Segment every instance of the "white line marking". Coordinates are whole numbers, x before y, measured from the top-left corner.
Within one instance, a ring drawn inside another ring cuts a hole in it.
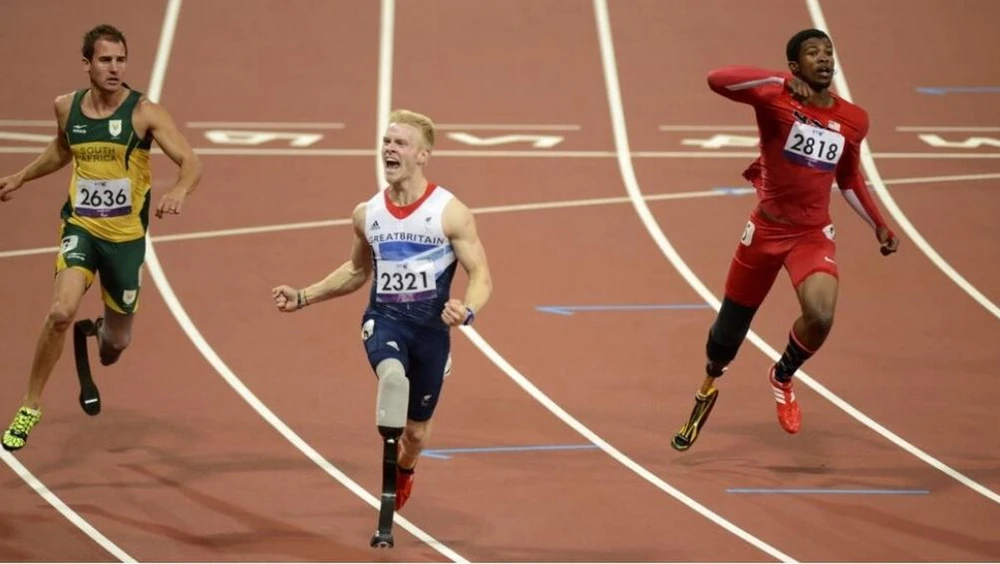
[[[276,156],[299,157],[321,156],[326,157],[364,157],[379,156],[380,152],[369,149],[334,149],[257,148],[197,147],[193,151],[199,155],[214,156]],[[560,151],[540,150],[458,150],[438,149],[433,152],[436,157],[501,158],[614,158],[618,155],[613,151],[579,150]],[[714,152],[692,151],[633,151],[632,158],[672,159],[677,158],[728,158],[751,159],[757,157],[758,153],[729,151]],[[872,154],[877,159],[1000,159],[1000,152],[958,153],[909,152],[903,153],[886,152]],[[0,146],[0,154],[40,154],[45,148],[41,146]],[[163,155],[163,151],[155,147],[150,154]]]
[[[896,130],[902,132],[1000,132],[1000,127],[988,126],[897,126]]]
[[[153,247],[153,240],[150,236],[147,240],[147,266],[169,309],[197,349],[209,363],[225,380],[257,413],[309,459],[357,496],[377,510],[380,506],[380,501],[324,458],[259,400],[224,362],[201,334],[186,312],[168,281]],[[154,101],[158,100],[162,92],[164,78],[182,0],[169,0],[168,12],[156,57],[148,95]],[[462,558],[397,514],[394,522],[449,558]]]
[[[453,130],[467,130],[465,131],[480,130],[515,131],[580,131],[582,126],[573,124],[457,124],[443,123],[436,126],[438,130],[446,131]]]
[[[52,120],[21,120],[13,119],[7,120],[0,120],[0,127],[56,127],[56,122]]]
[[[381,151],[383,135],[387,127],[388,115],[391,107],[392,85],[392,72],[394,45],[395,0],[382,0],[379,36],[379,57],[376,130],[375,157],[377,185],[375,189],[376,194],[386,183],[382,170]],[[455,562],[469,562],[465,558],[441,542],[437,540],[396,513],[393,521],[406,529],[417,538],[430,546],[447,558]],[[372,497],[373,502],[378,501]]]
[[[628,140],[618,77],[608,8],[606,0],[593,0],[604,77],[619,166],[627,189],[638,214],[645,224],[653,226],[659,234],[657,241],[665,251],[673,254],[681,265],[680,258],[656,227],[652,214],[638,190],[638,184],[629,154]],[[608,445],[601,448],[632,468],[661,489],[713,522],[762,551],[783,562],[796,562],[793,558],[722,517],[634,463],[624,455]],[[708,298],[714,298],[706,292]]]
[[[0,131],[0,140],[11,141],[22,141],[44,143],[49,143],[54,137],[54,135],[46,134],[38,134],[4,131]],[[44,147],[40,147],[40,150],[44,150]]]
[[[0,252],[0,259],[5,258],[12,258],[42,254],[45,254],[59,250],[59,247],[54,246],[52,247],[32,248],[15,250]]]
[[[644,200],[628,154],[628,140],[621,96],[617,89],[616,69],[608,32],[609,59],[606,67],[609,86],[609,102],[611,106],[616,144],[620,152],[619,163],[627,191],[631,197],[638,215],[653,239],[667,258],[691,287],[718,312],[722,304],[695,274],[673,247],[657,223]],[[890,441],[937,469],[995,502],[1000,503],[1000,496],[951,468],[904,440],[844,401],[800,369],[797,378],[836,406]],[[782,355],[753,331],[749,331],[746,338],[775,362]],[[838,86],[838,90],[844,95],[843,89]],[[603,0],[594,1],[603,4]],[[837,76],[843,76],[842,70]]]
[[[657,128],[661,131],[679,131],[683,132],[690,131],[708,131],[713,132],[736,131],[757,131],[757,127],[753,125],[661,125]]]
[[[253,234],[349,225],[351,219],[335,219],[281,224],[270,224],[248,227],[192,232],[151,237],[153,242],[157,243],[249,235]],[[632,198],[626,196],[588,199],[572,199],[568,200],[480,207],[471,209],[476,215],[499,213],[544,210],[630,203]],[[884,180],[885,185],[896,185],[1000,179],[1000,173],[923,177]],[[643,195],[646,201],[678,200],[711,197],[726,197],[732,194],[716,190],[707,190]],[[58,251],[58,246],[5,251],[0,251],[0,259],[43,254]],[[753,188],[742,188],[752,193]]]
[[[86,521],[54,494],[10,453],[6,451],[0,451],[0,456],[7,465],[39,495],[74,525],[103,548],[122,562],[137,562],[134,558],[119,547]],[[44,542],[41,538],[37,540]]]
[[[382,159],[381,154],[383,143],[383,137],[388,126],[388,116],[391,111],[393,62],[394,54],[394,34],[395,4],[394,0],[381,0],[380,45],[377,87],[376,114],[376,141],[374,145],[376,177],[377,181],[376,192],[381,189],[387,184],[382,167]]]
[[[187,122],[187,126],[193,128],[226,127],[290,127],[328,129],[343,129],[346,124],[335,122],[206,122]],[[474,129],[517,130],[524,129],[537,130],[576,131],[581,129],[580,125],[564,124],[437,124],[439,130]],[[995,132],[1000,131],[1000,127],[994,126],[897,126],[896,130],[902,132]],[[757,131],[756,125],[659,125],[658,130],[666,131]],[[55,127],[56,122],[51,120],[32,120],[0,119],[0,127]]]
[[[284,129],[288,130],[305,129],[345,129],[345,124],[337,122],[255,122],[233,121],[221,121],[217,122],[207,121],[202,122],[187,122],[187,126],[191,128],[228,128],[239,129],[246,128],[269,129]]]
[[[1000,179],[1000,173],[988,173],[984,174],[975,174],[925,177],[908,178],[889,180],[884,180],[882,184],[886,185],[927,184],[934,183],[955,182],[990,180]]]
[[[892,216],[917,247],[948,277],[978,303],[1000,320],[1000,308],[964,278],[927,242],[901,209],[882,182],[867,140],[863,140],[861,149],[862,165],[873,187]],[[834,82],[839,93],[845,100],[851,101],[852,97],[849,90],[843,67],[835,53],[834,62],[839,71],[834,75]],[[829,30],[822,11],[819,0],[805,0],[806,6],[817,29]],[[990,491],[995,496],[994,501],[1000,503],[1000,496]]]
[[[263,233],[350,225],[351,219],[336,219],[315,221],[265,225],[249,227],[194,232],[151,237],[152,242],[157,243],[249,235]],[[472,208],[473,213],[482,214],[542,210],[628,203],[631,201],[626,197],[610,197],[612,198],[581,199]],[[719,191],[701,191],[697,192],[683,192],[651,195],[647,197],[650,201],[671,200],[730,195]],[[43,254],[59,251],[57,246],[0,252],[0,259]]]

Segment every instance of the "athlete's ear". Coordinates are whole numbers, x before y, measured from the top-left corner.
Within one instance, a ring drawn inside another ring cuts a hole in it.
[[[797,75],[800,69],[799,65],[797,61],[789,61],[788,63],[788,67],[791,73]]]

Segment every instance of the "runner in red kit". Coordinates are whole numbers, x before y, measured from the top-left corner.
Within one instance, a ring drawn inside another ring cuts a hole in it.
[[[785,431],[794,435],[801,429],[801,415],[791,380],[797,369],[821,347],[831,329],[838,292],[838,280],[833,225],[828,211],[834,179],[847,202],[873,229],[884,256],[896,251],[900,242],[884,221],[868,191],[860,169],[860,146],[869,129],[868,112],[828,91],[835,72],[832,43],[825,32],[811,28],[795,34],[785,46],[790,73],[730,65],[708,74],[708,84],[714,92],[734,101],[750,105],[754,110],[760,137],[760,155],[742,174],[756,189],[759,201],[751,212],[729,268],[722,307],[708,333],[706,375],[690,419],[671,443],[676,450],[687,450],[695,440],[718,396],[713,382],[724,373],[745,338],[753,318],[782,268],[788,272],[803,312],[790,329],[787,347],[779,361],[770,367],[768,376],[777,404],[777,419]]]

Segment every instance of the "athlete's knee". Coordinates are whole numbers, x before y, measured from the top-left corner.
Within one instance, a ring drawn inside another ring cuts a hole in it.
[[[741,305],[726,297],[723,302],[715,321],[709,331],[706,346],[706,354],[709,360],[716,364],[726,365],[734,359],[749,329],[758,308]]]
[[[64,299],[56,299],[51,306],[47,316],[47,324],[55,331],[61,333],[69,329],[75,318],[77,311],[77,305]]]
[[[430,429],[429,421],[415,421],[411,420],[406,423],[403,435],[403,440],[408,444],[412,446],[422,447],[429,435]]]
[[[834,308],[832,304],[821,301],[815,302],[807,302],[803,308],[803,320],[806,326],[812,331],[825,334],[831,330],[834,322]]]
[[[127,331],[118,332],[112,331],[108,331],[102,328],[101,339],[102,348],[114,353],[121,353],[130,346],[132,340],[131,333]]]

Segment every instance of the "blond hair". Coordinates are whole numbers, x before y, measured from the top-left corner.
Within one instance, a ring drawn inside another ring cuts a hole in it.
[[[422,139],[426,148],[429,149],[433,148],[435,140],[435,124],[428,116],[412,111],[405,109],[398,109],[391,112],[389,116],[389,123],[407,124],[416,127],[421,133]]]

